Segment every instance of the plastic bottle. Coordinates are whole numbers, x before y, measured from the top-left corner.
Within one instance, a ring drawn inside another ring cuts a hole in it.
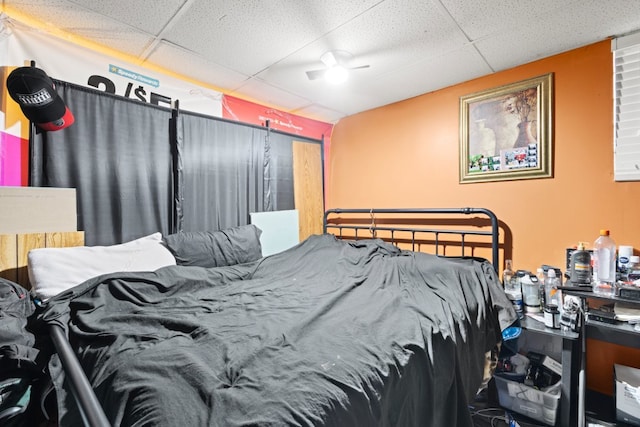
[[[518,278],[513,268],[512,261],[510,260],[505,260],[505,268],[503,272],[503,282],[505,290],[505,293],[512,304],[519,318],[524,318],[522,294]]]
[[[558,287],[560,284],[559,278],[556,275],[555,269],[551,268],[547,270],[547,277],[545,283],[545,306],[554,306],[557,308],[561,307],[560,293],[559,292]]]
[[[577,285],[583,284],[590,285],[592,281],[591,268],[591,253],[585,249],[585,244],[579,241],[577,249],[571,254],[570,263],[570,282]]]
[[[549,268],[547,271],[547,276],[545,282],[545,297],[544,314],[545,326],[552,328],[559,328],[561,301],[560,291],[558,290],[558,286],[560,286],[560,280],[557,276],[555,268]]]
[[[520,288],[512,287],[511,289],[505,290],[505,293],[512,304],[519,318],[522,319],[524,316],[523,302],[522,293]]]
[[[524,308],[525,312],[530,313],[540,313],[540,306],[539,289],[538,278],[532,274],[529,273],[524,275],[520,280],[522,293],[523,297]]]
[[[595,240],[593,250],[594,261],[593,272],[593,292],[602,295],[615,295],[616,273],[616,245],[614,241],[611,237],[608,229],[601,229],[599,237]]]

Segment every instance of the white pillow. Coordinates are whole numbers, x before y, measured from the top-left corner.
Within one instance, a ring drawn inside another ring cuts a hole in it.
[[[162,234],[158,232],[123,244],[107,246],[88,246],[57,248],[42,248],[30,250],[28,254],[28,269],[29,279],[35,293],[40,299],[44,300],[79,284],[98,275],[123,271],[152,271],[168,265],[176,265],[176,260],[169,250],[162,244]]]

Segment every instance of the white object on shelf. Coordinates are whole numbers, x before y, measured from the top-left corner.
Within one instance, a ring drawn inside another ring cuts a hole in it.
[[[610,233],[608,229],[601,229],[599,236],[594,243],[594,257],[593,292],[598,294],[607,295],[615,295],[616,271],[616,242],[610,237]]]

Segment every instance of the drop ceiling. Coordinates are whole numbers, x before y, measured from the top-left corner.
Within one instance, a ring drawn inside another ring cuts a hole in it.
[[[640,0],[261,0],[2,0],[3,9],[8,15],[19,14],[41,23],[135,57],[140,65],[153,64],[219,89],[225,93],[264,104],[302,116],[333,123],[343,117],[399,101],[606,39],[640,30]],[[334,50],[349,52],[348,66],[370,66],[352,71],[347,81],[340,85],[331,85],[322,79],[309,80],[306,71],[324,68],[320,58],[325,52]]]

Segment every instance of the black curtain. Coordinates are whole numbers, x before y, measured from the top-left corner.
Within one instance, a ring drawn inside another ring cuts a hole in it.
[[[170,231],[172,212],[172,167],[169,134],[170,109],[159,107],[62,82],[56,81],[56,88],[76,118],[74,124],[60,131],[39,133],[34,136],[32,145],[31,186],[76,188],[78,207],[78,228],[85,231],[86,245],[108,245],[126,241],[159,231],[166,234]]]
[[[222,120],[183,112],[180,116],[183,140],[179,147],[183,164],[182,175],[183,189],[182,212],[183,217],[182,226],[183,231],[216,230],[249,223],[249,212],[261,212],[270,209],[269,182],[265,177],[269,174],[265,166],[268,161],[268,141],[266,129],[240,125]]]
[[[86,245],[107,245],[124,242],[159,230],[164,235],[180,231],[216,230],[249,223],[251,212],[294,209],[292,144],[294,140],[322,144],[320,141],[276,131],[262,127],[152,105],[65,82],[56,81],[57,90],[75,116],[75,124],[60,131],[38,133],[33,137],[31,149],[31,186],[76,188],[78,201],[78,227],[85,232]]]
[[[271,131],[269,140],[270,142],[270,160],[269,175],[268,179],[271,184],[271,202],[274,210],[285,210],[294,209],[295,205],[294,194],[293,159],[292,153],[293,145],[293,137],[287,134],[283,134],[276,131]]]

